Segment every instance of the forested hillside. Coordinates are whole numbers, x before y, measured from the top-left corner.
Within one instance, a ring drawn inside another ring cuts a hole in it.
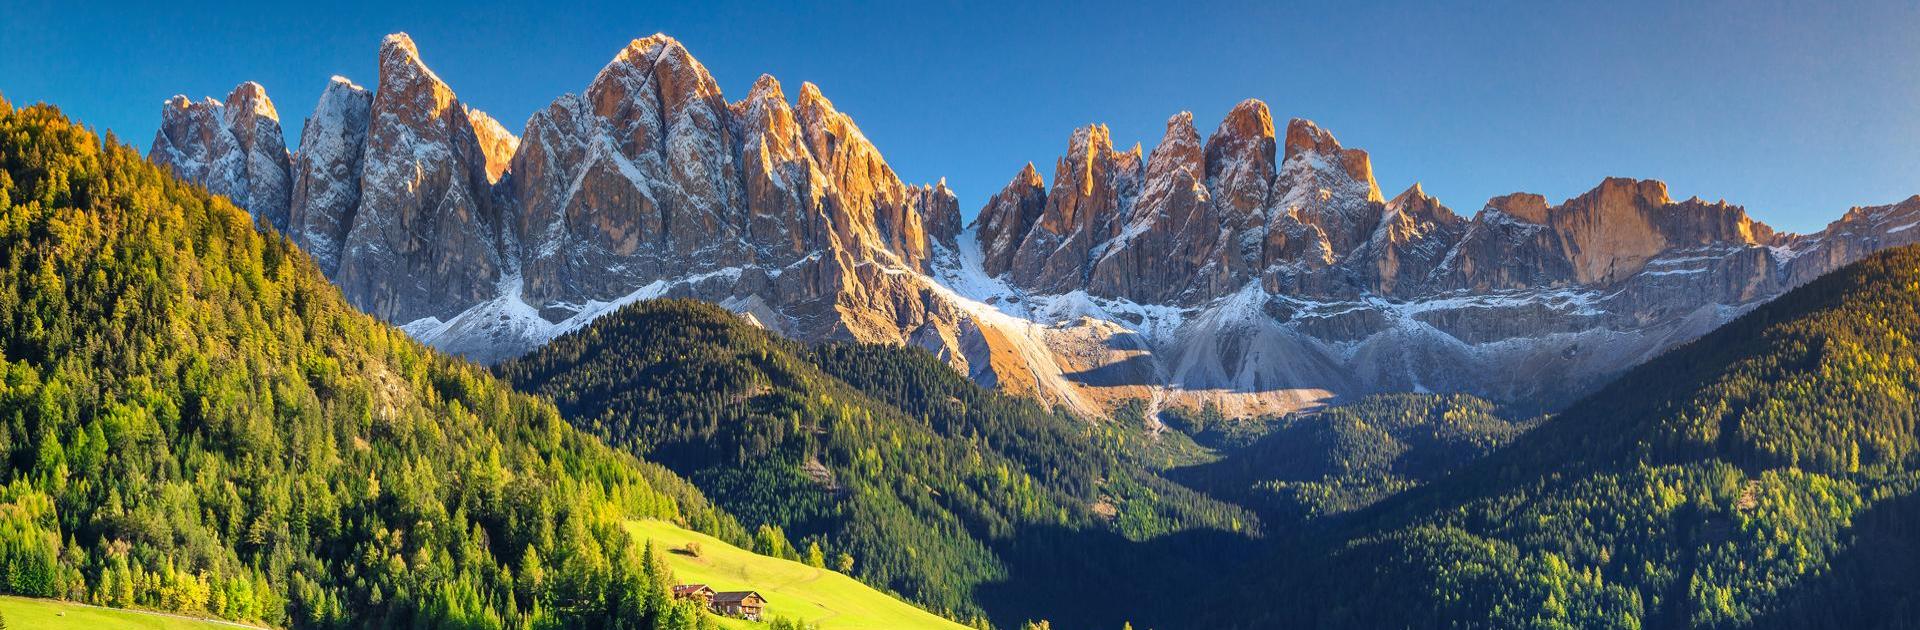
[[[874,345],[804,344],[777,337],[712,304],[667,299],[633,304],[492,373],[435,353],[349,306],[301,251],[224,200],[178,180],[42,105],[16,110],[0,99],[0,458],[0,592],[295,627],[690,628],[709,623],[695,607],[670,600],[668,563],[631,536],[638,517],[673,522],[770,555],[839,570],[961,620],[1009,626],[1044,616],[1062,627],[1250,627],[1900,627],[1920,612],[1920,555],[1912,544],[1920,511],[1920,247],[1887,251],[1819,279],[1641,367],[1551,419],[1516,421],[1468,396],[1382,395],[1265,425],[1225,425],[1203,414],[1169,419],[1218,451],[1218,460],[1162,472],[1200,447],[1125,418],[1091,422],[978,387],[922,350]]]
[[[1259,510],[1275,527],[1347,513],[1442,477],[1508,443],[1536,423],[1508,421],[1490,402],[1466,394],[1381,394],[1281,421],[1271,431],[1243,447],[1231,449],[1222,460],[1177,470],[1170,476],[1177,481]]]
[[[1283,595],[1265,617],[1222,616],[1223,625],[1261,628],[1281,621],[1319,627],[1525,626],[1530,627],[1898,627],[1910,625],[1918,597],[1912,541],[1920,384],[1920,247],[1886,251],[1810,283],[1696,341],[1646,364],[1487,458],[1441,481],[1385,501],[1344,533],[1317,543],[1318,557],[1276,556],[1274,577],[1250,580],[1240,594]]]
[[[499,366],[498,372],[527,391],[548,395],[579,426],[678,471],[747,523],[760,524],[755,550],[830,565],[963,619],[991,611],[999,624],[1029,616],[1074,615],[1072,600],[1030,597],[1033,592],[1083,592],[1110,581],[1119,592],[1149,595],[1160,581],[1191,574],[1215,554],[1235,554],[1234,545],[1165,547],[1120,544],[1183,532],[1210,531],[1244,543],[1258,531],[1253,515],[1166,481],[1136,460],[1146,437],[1135,427],[1095,424],[980,388],[921,350],[869,345],[802,345],[773,335],[710,303],[661,299],[632,305],[525,357]],[[1120,607],[1100,606],[1097,615],[1123,615],[1154,607],[1144,598]],[[1155,567],[1157,571],[1120,572],[1130,567]]]
[[[636,515],[675,519],[731,539],[745,539],[735,524],[670,472],[608,449],[569,426],[550,404],[511,391],[483,370],[436,354],[350,307],[304,255],[278,235],[258,232],[247,213],[150,165],[110,136],[103,141],[46,105],[15,109],[0,101],[0,455],[0,591],[299,627],[695,627],[699,614],[668,599],[664,564],[630,539],[622,523]]]

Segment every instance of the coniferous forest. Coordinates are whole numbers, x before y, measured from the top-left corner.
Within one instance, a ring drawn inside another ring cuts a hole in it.
[[[1241,594],[1281,593],[1269,617],[1219,619],[1228,626],[1407,627],[1489,625],[1499,627],[1905,627],[1913,625],[1920,567],[1910,549],[1915,485],[1920,352],[1911,340],[1920,328],[1920,247],[1885,251],[1813,282],[1643,366],[1453,475],[1384,500],[1321,535],[1308,558],[1290,554],[1291,570],[1251,579]]]
[[[788,340],[712,304],[686,300],[640,301],[492,371],[430,349],[349,305],[302,251],[240,210],[41,104],[17,109],[0,99],[0,498],[0,592],[298,628],[699,628],[718,622],[693,601],[675,601],[666,555],[622,527],[636,518],[659,518],[768,555],[842,572],[947,617],[981,627],[1273,627],[1502,627],[1591,628],[1911,627],[1920,613],[1920,555],[1914,552],[1920,482],[1920,248],[1890,249],[1816,280],[1644,365],[1565,409],[1535,418],[1468,395],[1380,394],[1281,418],[1227,419],[1211,408],[1087,418],[980,387],[922,349]]]
[[[1096,424],[980,388],[921,350],[871,345],[832,344],[809,347],[783,339],[710,304],[678,299],[636,303],[497,371],[528,392],[549,397],[583,429],[681,473],[743,521],[766,524],[755,533],[755,551],[798,559],[817,555],[850,568],[852,574],[958,618],[973,619],[985,613],[974,590],[1017,575],[1006,556],[1014,544],[1039,532],[1088,530],[1137,541],[1190,530],[1212,530],[1246,538],[1259,531],[1259,519],[1245,510],[1167,481],[1146,465],[1141,434],[1127,427]],[[1112,562],[1089,556],[1058,568],[1060,577]]]
[[[168,175],[110,136],[102,139],[46,105],[14,109],[0,100],[0,348],[0,451],[7,463],[0,498],[0,586],[10,593],[298,627],[697,627],[699,610],[672,601],[659,553],[627,537],[619,523],[639,515],[675,519],[724,537],[743,538],[737,524],[674,474],[603,446],[569,426],[549,403],[513,391],[482,369],[435,353],[349,306],[305,257],[282,238],[259,232],[246,212]]]

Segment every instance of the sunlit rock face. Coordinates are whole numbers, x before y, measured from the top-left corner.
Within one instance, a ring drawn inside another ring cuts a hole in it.
[[[920,346],[984,384],[1097,418],[1135,400],[1157,409],[1213,407],[1232,417],[1286,413],[1342,397],[1385,391],[1464,391],[1527,408],[1551,408],[1677,343],[1686,341],[1799,284],[1881,248],[1920,241],[1920,198],[1854,210],[1815,235],[1779,234],[1728,204],[1672,200],[1657,180],[1606,179],[1590,192],[1557,204],[1527,192],[1496,197],[1467,219],[1416,185],[1388,200],[1376,184],[1369,157],[1309,120],[1276,121],[1264,102],[1243,100],[1205,134],[1189,113],[1170,116],[1153,150],[1115,148],[1107,126],[1074,129],[1048,177],[1030,162],[988,199],[968,226],[947,183],[912,185],[901,180],[850,116],[810,83],[791,91],[768,75],[732,102],[689,50],[665,34],[633,40],[577,93],[560,96],[526,122],[519,135],[458,98],[426,65],[411,39],[399,33],[383,41],[373,90],[335,76],[303,125],[299,150],[290,160],[264,89],[246,83],[224,102],[169,101],[149,158],[234,199],[307,250],[354,304],[443,349],[487,362],[515,356],[634,300],[671,295],[712,300],[782,334],[809,340],[844,339]]]
[[[1074,131],[1048,196],[1038,200],[1039,177],[1024,173],[988,202],[973,225],[972,268],[944,276],[978,300],[1044,328],[1038,336],[1062,364],[1061,397],[1092,408],[1147,388],[1155,405],[1216,407],[1230,414],[1278,414],[1338,397],[1381,391],[1466,391],[1533,408],[1549,408],[1584,393],[1613,374],[1711,329],[1787,289],[1881,247],[1912,242],[1920,199],[1854,211],[1822,232],[1804,236],[1778,233],[1728,204],[1671,200],[1659,181],[1610,178],[1585,194],[1555,205],[1538,195],[1518,193],[1493,199],[1467,220],[1415,185],[1389,201],[1382,198],[1365,151],[1343,147],[1330,132],[1305,119],[1290,120],[1279,142],[1265,104],[1241,102],[1202,143],[1188,115],[1176,115],[1142,169],[1110,148],[1099,125]],[[1114,322],[1126,330],[1094,343],[1083,321]],[[1086,360],[1124,347],[1131,352],[1102,369],[1085,369]],[[1140,375],[1122,383],[1115,374]]]
[[[381,43],[378,81],[371,91],[336,76],[303,126],[301,151],[291,163],[280,146],[279,182],[243,168],[254,138],[278,138],[247,115],[266,99],[256,85],[243,86],[227,104],[170,103],[152,158],[249,206],[308,250],[354,304],[445,348],[484,360],[513,356],[629,301],[660,295],[687,295],[722,302],[776,330],[808,338],[844,338],[927,345],[965,366],[956,313],[926,278],[936,254],[962,248],[959,199],[944,184],[910,185],[900,180],[855,123],[812,84],[802,84],[793,99],[773,77],[763,77],[742,100],[729,103],[708,71],[678,42],[662,34],[635,40],[618,52],[581,93],[562,96],[529,119],[520,137],[465,102],[428,67],[410,37],[397,33]]]

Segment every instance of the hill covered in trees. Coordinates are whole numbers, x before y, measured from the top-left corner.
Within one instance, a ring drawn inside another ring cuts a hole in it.
[[[670,601],[664,564],[629,537],[623,523],[638,516],[672,519],[737,541],[746,539],[735,522],[670,472],[607,448],[568,425],[550,404],[510,390],[482,369],[437,354],[349,306],[307,258],[282,237],[258,231],[247,213],[150,165],[110,136],[104,141],[46,105],[15,109],[0,100],[0,459],[0,591],[298,627],[696,627],[697,609]]]
[[[1093,423],[979,387],[922,350],[874,345],[806,345],[780,338],[712,304],[679,300],[639,302],[496,370],[527,391],[549,396],[576,425],[680,472],[743,522],[761,524],[754,545],[759,552],[825,563],[963,619],[989,612],[1003,625],[1029,617],[1065,615],[1062,602],[1028,595],[1062,587],[1081,594],[1102,583],[1149,598],[1159,580],[1197,570],[1214,554],[1233,554],[1238,546],[1184,545],[1181,551],[1126,544],[1182,532],[1217,531],[1223,539],[1250,541],[1260,525],[1252,514],[1167,481],[1141,463],[1146,437],[1137,427]],[[1152,599],[1136,599],[1121,610],[1149,608]],[[1160,571],[1120,571],[1132,567],[1157,567]]]
[[[1908,624],[1920,607],[1919,531],[1920,249],[1889,250],[1815,281],[1643,366],[1550,420],[1515,422],[1470,396],[1387,395],[1275,423],[1269,434],[1187,417],[1175,422],[1224,452],[1218,461],[1162,473],[1169,454],[1192,446],[1123,419],[1095,424],[974,386],[925,352],[900,347],[791,343],[708,304],[670,300],[635,304],[498,371],[501,376],[553,402],[514,392],[487,371],[437,354],[348,306],[302,252],[220,198],[178,181],[42,105],[16,110],[0,99],[0,459],[0,592],[298,627],[700,627],[703,616],[667,597],[667,564],[630,534],[636,517],[668,520],[765,553],[844,571],[956,617],[1003,625],[1045,616],[1067,627],[1364,627],[1870,627]]]
[[[1920,595],[1912,549],[1920,405],[1920,247],[1882,252],[1821,278],[1699,339],[1661,356],[1515,440],[1512,444],[1442,480],[1383,501],[1301,555],[1297,549],[1271,559],[1269,576],[1249,579],[1239,595],[1280,595],[1266,616],[1222,615],[1223,626],[1263,627],[1283,621],[1305,627],[1765,627],[1865,627],[1909,625]]]
[[[1505,418],[1491,402],[1466,394],[1406,394],[1375,395],[1308,414],[1281,419],[1270,431],[1241,447],[1228,449],[1221,460],[1179,469],[1169,475],[1176,481],[1259,510],[1271,525],[1296,524],[1351,512],[1442,477],[1512,441],[1539,421],[1517,422]],[[1225,424],[1217,419],[1206,424]]]

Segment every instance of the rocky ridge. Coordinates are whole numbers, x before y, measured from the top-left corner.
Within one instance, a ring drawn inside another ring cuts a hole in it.
[[[223,102],[208,98],[196,104],[183,95],[172,96],[162,108],[162,122],[149,151],[150,160],[173,171],[179,177],[205,185],[213,193],[229,196],[236,204],[249,208],[259,220],[278,229],[286,228],[290,206],[291,178],[291,157],[286,147],[276,108],[260,84],[246,81],[234,89]]]
[[[901,181],[858,127],[811,83],[793,98],[769,75],[732,103],[687,48],[664,34],[632,41],[577,95],[564,95],[530,118],[519,138],[454,96],[404,34],[383,41],[375,91],[335,77],[304,126],[298,158],[289,162],[263,88],[245,83],[225,104],[170,100],[149,158],[234,199],[308,249],[354,303],[434,345],[487,362],[517,355],[626,303],[659,295],[709,299],[791,337],[919,344],[980,381],[1097,416],[1130,399],[1161,406],[1216,406],[1230,415],[1283,413],[1339,397],[1382,391],[1459,391],[1549,408],[1790,288],[1880,248],[1919,241],[1920,198],[1853,211],[1815,235],[1780,234],[1728,204],[1672,200],[1658,181],[1614,179],[1558,206],[1525,192],[1499,197],[1465,219],[1415,186],[1388,201],[1376,186],[1367,152],[1347,147],[1311,121],[1293,119],[1280,135],[1264,102],[1242,101],[1203,140],[1190,114],[1174,115],[1153,151],[1117,150],[1101,124],[1074,131],[1049,183],[1028,163],[963,230],[957,200],[943,183],[914,186]]]

